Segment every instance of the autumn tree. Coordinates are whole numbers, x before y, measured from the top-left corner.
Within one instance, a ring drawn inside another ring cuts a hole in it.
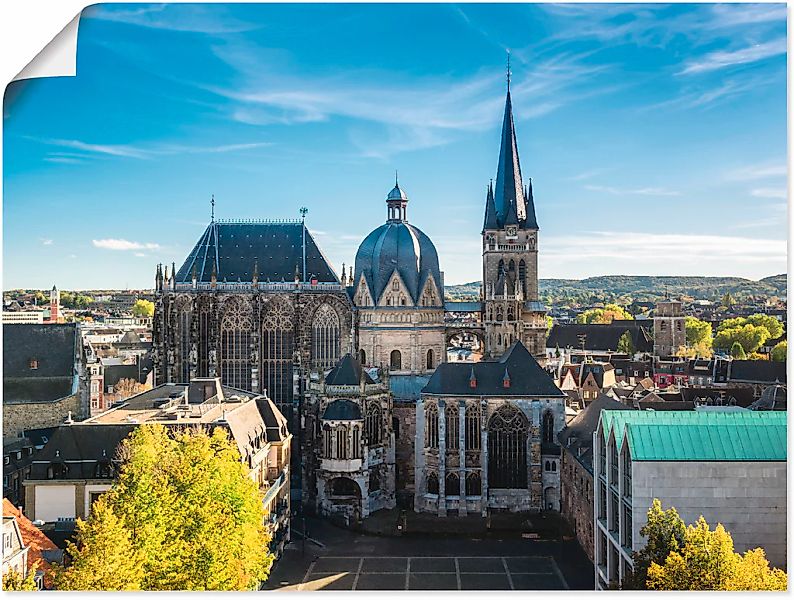
[[[770,567],[761,548],[746,552],[744,556],[735,553],[732,537],[720,523],[712,531],[702,515],[695,524],[687,526],[682,544],[676,543],[663,560],[653,560],[647,570],[646,588],[652,590],[731,590],[735,591],[786,590],[787,578],[785,572]]]
[[[735,299],[734,298],[730,292],[727,292],[722,298],[721,305],[727,308],[731,308],[735,303]]]
[[[745,351],[742,345],[739,341],[735,341],[730,349],[730,353],[733,358],[739,360],[746,360],[747,356]]]
[[[787,358],[787,341],[784,340],[775,345],[772,349],[770,355],[770,359],[777,362],[785,362]]]
[[[748,323],[742,326],[737,326],[725,328],[721,325],[714,339],[714,346],[723,349],[730,349],[737,343],[742,347],[745,354],[757,351],[760,347],[769,337],[769,332],[765,327],[757,326]]]
[[[627,589],[645,589],[648,569],[654,563],[662,563],[671,552],[679,548],[683,544],[686,531],[686,526],[674,507],[664,510],[659,499],[655,499],[647,514],[647,521],[639,533],[647,539],[646,545],[639,551],[634,553],[633,561],[634,567],[623,587]]]
[[[3,591],[38,591],[38,586],[35,580],[35,576],[38,568],[38,562],[34,562],[32,565],[28,566],[28,571],[25,576],[17,570],[13,568],[9,568],[7,572],[2,577],[2,587]]]
[[[577,315],[576,322],[582,324],[610,324],[614,319],[623,320],[633,320],[633,316],[626,310],[622,307],[616,304],[611,303],[605,305],[604,308],[595,308],[589,309]]]
[[[121,465],[117,480],[101,499],[100,510],[94,509],[87,523],[78,532],[74,559],[61,578],[65,589],[107,589],[105,580],[117,581],[117,589],[166,590],[254,590],[267,576],[271,563],[260,492],[248,473],[237,448],[229,439],[225,429],[217,426],[211,433],[195,428],[167,429],[160,425],[141,425],[120,446],[118,455]],[[92,548],[108,548],[112,545],[121,548],[117,562],[128,565],[122,569],[124,577],[109,568],[105,559],[90,563],[89,556],[102,555]]]
[[[137,299],[132,308],[132,312],[133,316],[138,317],[152,317],[154,313],[154,303],[150,301],[143,299]]]

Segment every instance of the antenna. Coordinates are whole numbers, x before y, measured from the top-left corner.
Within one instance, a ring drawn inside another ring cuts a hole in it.
[[[214,194],[212,194],[211,199],[211,221],[214,222],[214,218],[215,204]]]
[[[299,211],[301,215],[302,231],[302,276],[303,274],[302,280],[304,284],[306,281],[306,233],[305,220],[308,209],[305,207],[301,207]]]

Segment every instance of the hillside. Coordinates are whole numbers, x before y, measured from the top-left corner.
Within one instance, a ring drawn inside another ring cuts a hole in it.
[[[738,301],[751,296],[768,297],[772,296],[785,297],[787,292],[786,274],[780,274],[756,281],[739,277],[651,276],[600,276],[580,280],[570,279],[543,279],[539,281],[541,301],[548,304],[590,303],[612,301],[627,303],[634,301],[654,301],[669,296],[687,296],[697,299],[718,300],[729,291]],[[478,298],[480,285],[478,281],[460,285],[446,286],[445,292],[447,300],[470,300]]]

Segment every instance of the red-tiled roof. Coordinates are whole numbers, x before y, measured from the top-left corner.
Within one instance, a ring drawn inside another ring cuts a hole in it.
[[[38,569],[46,569],[47,564],[42,557],[42,551],[51,550],[57,550],[57,546],[39,529],[17,508],[5,497],[3,500],[3,516],[15,516],[22,535],[24,545],[29,546],[28,557],[28,567],[32,566],[35,562],[39,562]]]

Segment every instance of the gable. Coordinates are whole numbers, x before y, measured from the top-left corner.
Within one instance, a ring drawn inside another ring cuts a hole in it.
[[[372,306],[374,305],[371,292],[363,273],[360,277],[354,296],[354,302],[356,306]]]
[[[380,306],[414,306],[414,304],[409,291],[396,268],[389,278],[377,305]]]

